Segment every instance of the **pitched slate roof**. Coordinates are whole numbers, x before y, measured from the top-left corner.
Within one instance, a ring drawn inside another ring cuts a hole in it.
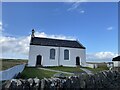
[[[36,45],[45,46],[49,46],[62,47],[76,48],[86,49],[85,48],[82,44],[77,41],[68,40],[64,40],[56,39],[47,38],[33,37],[35,38],[31,38],[30,46],[31,45]]]
[[[118,56],[114,58],[113,57],[112,61],[120,61],[120,56]]]

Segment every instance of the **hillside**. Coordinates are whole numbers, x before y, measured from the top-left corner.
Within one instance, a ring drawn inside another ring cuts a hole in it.
[[[28,61],[29,60],[17,59],[0,59],[0,71],[3,70],[5,70],[14,66],[17,65],[25,63],[25,65]]]

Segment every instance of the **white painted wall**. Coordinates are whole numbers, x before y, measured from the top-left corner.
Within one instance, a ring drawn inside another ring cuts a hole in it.
[[[113,64],[108,64],[107,62],[107,66],[108,68],[113,67]]]
[[[80,58],[81,63],[80,61],[81,66],[82,65],[85,65],[86,63],[86,54],[85,49],[70,48],[62,47],[58,47],[44,46],[30,45],[29,57],[28,66],[36,66],[36,59],[37,55],[41,55],[42,56],[42,60],[41,64],[44,66],[58,66],[58,64],[60,65],[67,66],[75,67],[76,65],[76,57],[79,56]],[[64,60],[64,50],[67,49],[69,50],[69,60]],[[54,48],[55,50],[55,59],[50,59],[50,49],[51,49]],[[58,61],[59,61],[60,61],[59,64]]]
[[[75,67],[76,65],[76,57],[79,56],[81,63],[80,61],[80,65],[82,65],[86,63],[85,49],[69,48],[63,47],[61,47],[60,50],[60,65],[67,66],[71,66]],[[69,60],[64,60],[64,50],[67,49],[69,50]]]
[[[114,67],[120,67],[120,61],[113,61]]]
[[[44,66],[57,66],[58,62],[57,57],[58,59],[58,53],[57,55],[58,51],[58,47],[52,47],[44,46],[30,45],[29,58],[28,66],[36,66],[36,63],[37,55],[41,55],[42,56],[42,60],[41,64]],[[50,49],[53,48],[54,48],[56,52],[55,57],[55,59],[50,59]]]
[[[87,62],[86,67],[93,68],[97,68],[98,66],[98,64],[88,64]]]

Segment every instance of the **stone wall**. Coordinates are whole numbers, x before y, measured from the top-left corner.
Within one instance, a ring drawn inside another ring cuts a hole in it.
[[[114,71],[104,71],[97,73],[93,75],[81,74],[78,76],[74,76],[58,78],[50,78],[46,79],[48,78],[41,79],[41,80],[37,78],[21,79],[15,79],[9,80],[7,84],[3,87],[3,89],[5,88],[9,88],[11,90],[18,90],[16,89],[23,90],[29,90],[35,88],[35,90],[46,90],[48,89],[53,90],[57,89],[57,90],[61,89],[65,89],[66,90],[72,88],[72,89],[91,88],[97,89],[102,88],[114,88],[112,89],[117,88],[119,90],[120,88],[120,72]]]

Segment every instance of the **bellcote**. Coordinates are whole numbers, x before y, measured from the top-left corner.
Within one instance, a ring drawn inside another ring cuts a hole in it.
[[[33,28],[32,31],[31,38],[34,38],[35,37],[34,32],[35,34],[35,30]]]

